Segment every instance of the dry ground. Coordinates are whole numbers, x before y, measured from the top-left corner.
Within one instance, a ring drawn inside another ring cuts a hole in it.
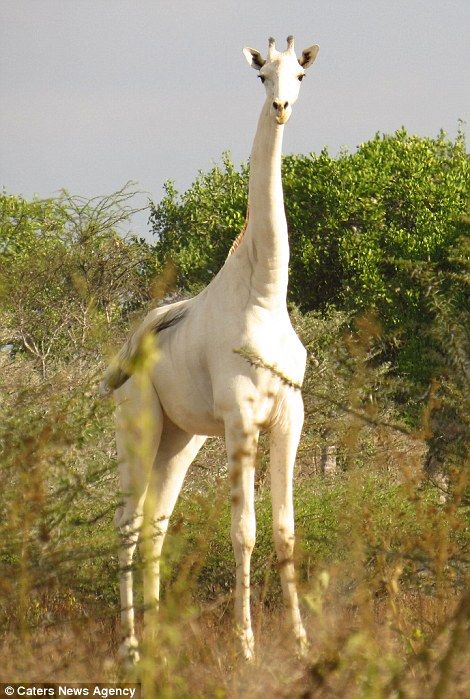
[[[279,609],[266,610],[259,602],[255,604],[254,625],[257,642],[257,659],[252,665],[240,659],[231,621],[231,600],[228,596],[211,605],[180,609],[179,619],[171,602],[169,611],[163,608],[160,633],[150,654],[134,672],[125,675],[115,661],[119,638],[117,618],[108,610],[99,617],[99,609],[63,609],[63,621],[43,626],[39,632],[30,631],[23,636],[12,631],[3,638],[0,650],[0,681],[113,682],[124,678],[141,679],[157,697],[229,697],[233,699],[279,697],[339,697],[391,697],[464,699],[470,690],[468,637],[469,599],[401,592],[372,599],[363,594],[358,595],[354,604],[341,598],[323,575],[318,586],[304,597],[306,623],[311,644],[308,657],[301,661],[296,658]]]

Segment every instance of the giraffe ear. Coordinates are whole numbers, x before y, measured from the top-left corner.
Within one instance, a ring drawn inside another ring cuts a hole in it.
[[[301,56],[298,60],[299,64],[305,69],[311,66],[315,60],[318,53],[320,47],[317,45],[312,45],[303,51]]]
[[[256,70],[260,70],[266,61],[261,56],[260,52],[255,49],[248,47],[243,48],[243,53],[249,65]]]

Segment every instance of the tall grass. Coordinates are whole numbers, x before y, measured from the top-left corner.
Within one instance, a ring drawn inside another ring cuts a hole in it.
[[[271,540],[271,518],[265,442],[260,447],[256,504],[259,531],[253,561],[253,611],[259,654],[252,668],[241,662],[231,620],[234,565],[230,542],[229,490],[222,441],[212,439],[193,465],[172,520],[163,555],[163,598],[152,640],[131,677],[143,679],[155,696],[444,697],[464,697],[468,681],[465,636],[469,618],[466,506],[463,501],[467,475],[464,469],[452,471],[450,489],[445,503],[422,469],[426,449],[421,435],[407,431],[381,393],[374,398],[374,411],[363,398],[372,383],[377,387],[387,372],[371,362],[371,333],[346,335],[343,345],[349,364],[333,397],[344,409],[333,411],[326,398],[330,390],[327,366],[323,372],[324,386],[318,379],[321,356],[310,368],[306,383],[307,421],[299,461],[296,494],[297,568],[311,647],[306,661],[297,660],[282,621],[280,588]],[[119,626],[117,540],[111,519],[119,496],[115,470],[111,403],[97,399],[98,367],[71,365],[42,379],[27,360],[2,354],[2,459],[1,484],[2,636],[0,677],[2,681],[53,680],[114,680],[124,676],[115,659],[120,637]],[[316,446],[327,430],[337,443],[341,473],[332,480],[312,472]],[[135,562],[136,590],[140,590],[148,536],[144,525],[142,554]],[[139,631],[142,636],[143,597],[138,591],[136,603]],[[325,405],[323,412],[316,402],[321,392]]]

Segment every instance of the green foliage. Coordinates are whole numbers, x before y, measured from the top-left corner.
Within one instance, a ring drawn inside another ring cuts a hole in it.
[[[144,240],[129,236],[123,239],[118,228],[136,211],[128,204],[133,192],[126,187],[111,196],[90,200],[70,196],[65,191],[59,199],[27,202],[19,197],[3,194],[0,199],[0,289],[2,330],[0,341],[33,357],[45,376],[49,365],[81,356],[84,351],[97,353],[130,311],[141,307],[147,299],[148,284],[155,268],[152,251]]]
[[[392,563],[400,557],[406,577],[411,582],[418,571],[426,570],[426,585],[433,586],[441,572],[440,562],[428,533],[438,529],[448,545],[446,566],[453,571],[453,579],[460,587],[464,582],[464,551],[469,542],[468,535],[462,527],[466,516],[465,510],[461,509],[456,520],[446,518],[445,512],[438,505],[438,492],[420,481],[398,483],[393,473],[362,467],[332,481],[316,476],[302,479],[295,490],[295,506],[299,545],[297,553],[299,573],[304,583],[324,568],[342,564],[343,586],[366,575],[369,584],[379,573],[386,558]],[[185,575],[185,583],[193,588],[193,593],[201,600],[214,599],[221,594],[226,594],[233,586],[233,554],[230,538],[230,504],[224,483],[218,483],[201,498],[195,498],[192,491],[183,493],[175,514],[166,549],[165,560],[172,560],[166,575],[173,580],[178,580],[195,548],[203,555],[192,579]],[[252,579],[255,587],[269,586],[268,600],[280,599],[276,560],[273,554],[271,506],[269,488],[261,487],[256,498],[257,540],[252,559]],[[358,557],[365,570],[357,570]],[[201,549],[201,532],[205,533]]]
[[[112,404],[98,400],[96,389],[97,376],[93,365],[86,368],[79,362],[67,365],[67,370],[56,371],[46,379],[39,378],[33,361],[19,355],[12,361],[3,353],[0,357],[2,403],[0,413],[0,443],[1,449],[0,474],[2,535],[1,554],[5,603],[1,608],[3,628],[15,623],[16,613],[31,615],[31,602],[51,593],[62,598],[68,594],[81,603],[97,598],[97,590],[92,581],[97,576],[108,579],[98,595],[112,601],[115,570],[107,574],[115,547],[111,521],[117,498],[117,492],[111,427]]]
[[[346,468],[349,460],[349,452],[354,451],[353,461],[359,458],[361,452],[367,460],[367,445],[371,435],[383,426],[392,426],[397,433],[406,429],[405,416],[396,410],[394,399],[398,391],[405,389],[405,383],[394,375],[389,362],[381,361],[381,328],[372,314],[356,317],[351,313],[330,308],[326,311],[302,314],[296,309],[292,309],[291,316],[297,332],[307,350],[308,359],[303,391],[305,410],[304,442],[311,447],[317,445],[337,444],[340,448],[338,456],[342,465]],[[360,449],[353,448],[354,435],[361,440]]]
[[[14,260],[34,247],[38,247],[38,243],[47,243],[60,237],[64,226],[64,213],[55,199],[26,201],[20,196],[2,194],[0,196],[0,220],[1,224],[0,253],[2,259]]]
[[[435,139],[410,136],[402,129],[393,136],[379,136],[361,145],[355,154],[343,153],[335,160],[324,151],[318,156],[286,158],[285,181],[288,217],[292,233],[293,263],[293,297],[304,309],[321,307],[326,303],[364,310],[378,310],[381,322],[389,329],[403,324],[403,320],[423,313],[423,293],[402,263],[418,263],[441,264],[448,259],[450,248],[459,236],[458,219],[465,211],[469,188],[469,170],[463,139],[451,143],[442,133]],[[291,197],[296,206],[290,206]]]

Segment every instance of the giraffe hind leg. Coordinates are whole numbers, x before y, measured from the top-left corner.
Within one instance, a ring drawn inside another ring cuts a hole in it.
[[[142,526],[144,505],[154,463],[160,441],[163,424],[163,413],[158,396],[149,381],[143,382],[133,375],[122,387],[115,391],[116,411],[115,415],[116,427],[116,438],[121,499],[115,515],[115,525],[119,534],[119,572],[121,613],[122,641],[119,652],[120,659],[126,664],[133,664],[139,660],[137,639],[135,635],[132,562]]]
[[[163,545],[171,515],[182,487],[187,470],[205,441],[205,436],[189,434],[179,429],[164,415],[163,431],[153,470],[145,505],[145,517],[152,526],[148,530],[149,536],[145,538],[143,543],[144,549],[143,553],[144,567],[143,571],[146,637],[151,640],[154,636],[156,621],[155,613],[158,608],[160,593],[160,562]]]

